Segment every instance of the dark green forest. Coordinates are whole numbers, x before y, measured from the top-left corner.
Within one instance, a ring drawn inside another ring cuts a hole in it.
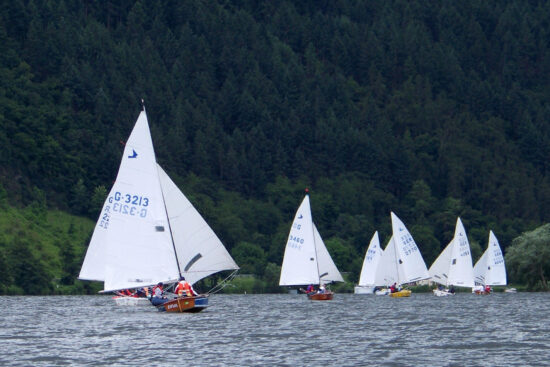
[[[493,229],[505,253],[519,235],[550,221],[550,2],[540,1],[366,1],[351,0],[311,1],[183,1],[13,0],[0,3],[0,217],[26,218],[14,232],[12,219],[0,228],[0,293],[54,293],[72,286],[77,293],[91,290],[75,280],[101,204],[115,177],[124,145],[145,99],[158,161],[212,226],[241,267],[241,274],[255,274],[255,291],[275,291],[289,227],[306,187],[310,188],[313,218],[335,261],[350,283],[356,282],[369,238],[378,229],[385,244],[391,232],[390,211],[394,211],[410,229],[429,267],[453,235],[457,216],[461,217],[469,237],[475,262],[487,245],[489,230]],[[66,228],[44,227],[61,237],[46,241],[32,230],[52,213],[63,213]],[[29,258],[47,287],[36,291],[21,270]],[[510,282],[530,283],[509,269]]]

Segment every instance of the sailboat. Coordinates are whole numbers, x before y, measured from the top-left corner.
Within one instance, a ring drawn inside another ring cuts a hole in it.
[[[491,229],[489,235],[488,246],[486,250],[474,266],[474,278],[476,286],[472,290],[473,293],[480,294],[487,294],[491,292],[490,286],[500,285],[504,287],[507,283],[507,279],[504,258],[498,241]]]
[[[306,188],[306,195],[298,209],[294,218],[286,245],[281,271],[279,285],[284,286],[317,285],[321,288],[326,284],[333,282],[343,282],[343,279],[332,259],[312,219],[309,196]],[[308,293],[308,298],[312,300],[329,300],[333,299],[333,292],[327,290],[323,292]]]
[[[382,256],[383,251],[380,245],[378,231],[376,231],[371,239],[366,253],[364,259],[358,285],[354,289],[355,294],[374,294],[376,287],[375,281],[379,263]]]
[[[436,282],[448,288],[453,286],[470,288],[474,286],[474,276],[470,248],[464,227],[459,217],[456,223],[454,237],[434,262],[429,270],[429,274],[434,282]],[[445,289],[434,289],[433,291],[435,296],[447,296],[455,294],[452,290]]]
[[[191,284],[214,273],[226,270],[237,271],[238,267],[214,232],[161,167],[157,164],[146,113],[144,108],[137,120],[125,147],[117,178],[104,204],[95,228],[78,279],[104,282],[103,292],[114,292],[120,290],[147,287],[160,283],[171,284],[183,277]],[[194,297],[170,299],[158,309],[173,312],[199,312],[208,306],[208,294]]]
[[[399,287],[404,284],[429,279],[429,274],[421,254],[414,240],[402,221],[391,211],[392,229],[392,236],[381,257],[376,276],[376,284],[389,286],[395,284]],[[411,295],[411,290],[404,289],[390,294],[393,297],[407,297]]]

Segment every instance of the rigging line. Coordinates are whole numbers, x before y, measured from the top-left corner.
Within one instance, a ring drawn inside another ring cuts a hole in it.
[[[228,285],[227,283],[234,278],[239,269],[236,269],[224,279],[210,290],[206,292],[207,295],[214,294],[220,291]]]

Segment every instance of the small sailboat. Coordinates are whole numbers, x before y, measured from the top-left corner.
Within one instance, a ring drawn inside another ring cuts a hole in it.
[[[237,271],[238,267],[219,239],[198,212],[161,167],[157,164],[145,109],[142,109],[125,147],[117,178],[104,204],[95,228],[78,279],[104,282],[103,292],[115,292],[119,290],[149,287],[158,283],[173,284],[183,277],[191,284],[214,273],[226,270]],[[199,312],[208,306],[208,294],[194,297],[176,297],[159,306],[159,310],[174,312]]]
[[[454,237],[434,262],[429,270],[429,274],[432,280],[442,286],[447,287],[447,289],[434,289],[433,291],[435,296],[448,296],[454,294],[452,286],[472,288],[474,285],[474,276],[470,248],[464,227],[459,217],[456,223]]]
[[[371,239],[366,253],[364,259],[358,285],[354,289],[355,294],[375,294],[376,286],[376,274],[383,251],[380,245],[378,231],[376,231]]]
[[[507,279],[505,265],[505,261],[498,241],[491,229],[489,235],[488,246],[486,250],[474,266],[474,277],[475,285],[472,289],[472,293],[481,294],[489,294],[491,291],[491,286],[505,286],[507,283]]]
[[[429,274],[419,249],[411,235],[401,220],[391,211],[392,229],[392,236],[381,257],[376,276],[376,284],[389,286],[394,284],[399,287],[404,284],[429,279]],[[392,297],[406,297],[410,296],[412,292],[407,289],[403,289],[389,294]]]
[[[332,259],[312,219],[309,196],[306,188],[306,195],[297,211],[290,231],[285,250],[281,271],[279,285],[282,286],[292,286],[317,285],[321,288],[326,284],[333,282],[343,282],[343,279]],[[323,292],[312,292],[308,293],[308,298],[312,300],[331,300],[334,295],[332,291],[327,290]]]

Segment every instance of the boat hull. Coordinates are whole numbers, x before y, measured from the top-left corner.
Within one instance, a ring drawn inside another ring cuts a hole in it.
[[[208,296],[195,296],[193,297],[178,297],[172,300],[168,300],[162,304],[156,306],[159,311],[165,311],[171,313],[195,313],[203,311],[204,309],[208,307]]]
[[[390,292],[390,297],[398,298],[405,297],[410,297],[412,292],[412,291],[407,289],[403,289],[403,290],[397,292],[391,293]]]
[[[433,292],[434,295],[440,297],[451,296],[455,294],[450,292],[446,290],[444,290],[434,289]]]
[[[148,298],[142,297],[134,297],[117,296],[113,297],[113,301],[114,300],[116,305],[119,306],[146,306],[150,305],[150,301]]]
[[[355,294],[368,294],[372,295],[374,294],[375,286],[355,286],[354,291]]]
[[[320,293],[308,294],[308,298],[311,300],[321,301],[332,300],[334,295],[334,293],[332,292],[328,292],[324,293]]]

